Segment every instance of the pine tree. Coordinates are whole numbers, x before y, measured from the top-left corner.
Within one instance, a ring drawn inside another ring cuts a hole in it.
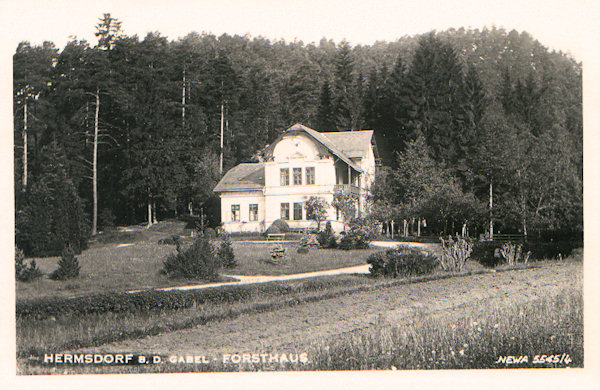
[[[317,114],[317,128],[321,131],[332,131],[336,128],[333,107],[331,90],[329,82],[325,81],[322,85]]]
[[[65,280],[74,278],[78,276],[80,271],[80,266],[77,258],[72,248],[68,244],[63,250],[61,256],[59,260],[57,269],[51,273],[49,277],[54,280]]]

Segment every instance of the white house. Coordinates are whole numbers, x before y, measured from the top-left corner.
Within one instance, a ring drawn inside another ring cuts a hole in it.
[[[336,192],[349,192],[358,196],[358,204],[357,213],[364,213],[367,206],[367,194],[375,176],[375,158],[376,150],[372,130],[329,132],[318,132],[300,124],[295,124],[279,136],[272,144],[264,149],[264,162],[239,164],[228,171],[213,190],[221,196],[221,219],[224,229],[229,232],[264,232],[277,219],[285,219],[291,228],[316,228],[316,221],[307,219],[304,203],[311,196],[321,197],[331,205]],[[343,230],[343,216],[334,207],[330,205],[327,218],[335,231]]]

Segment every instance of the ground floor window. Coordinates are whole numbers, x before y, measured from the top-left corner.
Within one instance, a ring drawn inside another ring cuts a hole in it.
[[[294,203],[293,208],[293,219],[296,220],[302,220],[302,214],[303,204],[301,203]]]
[[[231,208],[231,218],[233,222],[240,221],[240,205],[232,205]]]
[[[258,204],[250,204],[249,207],[249,221],[258,221]]]
[[[281,203],[281,219],[284,220],[289,220],[290,218],[290,208],[289,203]]]

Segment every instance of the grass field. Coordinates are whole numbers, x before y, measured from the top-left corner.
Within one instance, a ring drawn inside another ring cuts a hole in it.
[[[400,327],[378,326],[363,332],[346,336],[333,342],[325,340],[314,346],[312,369],[325,370],[408,369],[521,368],[558,367],[583,367],[583,298],[581,289],[566,289],[556,296],[549,298],[540,298],[525,304],[508,303],[504,306],[481,305],[472,309],[469,315],[457,319],[448,314],[433,316],[421,315],[413,325]],[[542,362],[542,356],[553,356],[550,362]],[[512,363],[507,357],[513,357]]]

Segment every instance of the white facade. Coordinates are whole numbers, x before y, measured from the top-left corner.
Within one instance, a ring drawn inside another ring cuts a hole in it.
[[[331,205],[336,191],[350,191],[358,195],[358,213],[365,213],[367,192],[374,179],[375,171],[375,155],[371,143],[372,131],[363,131],[370,134],[353,134],[349,137],[360,136],[362,140],[368,139],[368,144],[360,145],[364,150],[358,156],[349,157],[327,139],[325,133],[318,133],[301,125],[295,125],[282,134],[273,144],[266,149],[266,161],[256,164],[243,164],[230,170],[215,188],[221,199],[221,219],[224,229],[229,232],[264,232],[276,219],[285,219],[291,228],[316,228],[316,221],[307,219],[304,202],[312,196],[322,197],[329,205],[328,218],[334,230],[341,231],[344,225],[342,215]],[[345,132],[340,132],[336,137],[343,137]]]

